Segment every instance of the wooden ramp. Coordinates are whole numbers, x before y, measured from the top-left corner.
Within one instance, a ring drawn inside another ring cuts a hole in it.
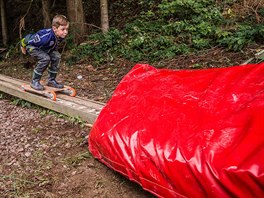
[[[28,83],[24,81],[16,79],[6,76],[0,74],[0,91],[17,97],[38,105],[55,111],[69,116],[75,117],[79,117],[83,120],[89,122],[87,123],[93,124],[104,105],[104,103],[102,103],[86,99],[76,96],[77,97],[72,97],[65,95],[61,94],[57,94],[57,102],[50,99],[27,92],[26,92],[21,89],[21,85]],[[77,89],[77,96],[78,94],[78,87]]]

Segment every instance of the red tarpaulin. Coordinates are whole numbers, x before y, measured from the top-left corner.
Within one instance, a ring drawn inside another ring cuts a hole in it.
[[[148,65],[138,64],[125,76],[116,89],[112,97],[103,109],[95,123],[89,137],[89,149],[94,156],[109,167],[123,174],[157,196],[166,198],[173,197],[264,197],[264,64],[249,65],[224,68],[197,70],[180,70],[156,69]]]

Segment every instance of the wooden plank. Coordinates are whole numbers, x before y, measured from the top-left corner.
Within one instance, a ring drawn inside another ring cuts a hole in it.
[[[104,105],[101,105],[96,102],[94,103],[91,101],[82,100],[81,98],[77,98],[78,102],[74,102],[75,98],[76,97],[69,97],[66,99],[60,98],[59,97],[57,101],[53,101],[44,97],[33,94],[26,92],[25,92],[19,87],[26,82],[9,77],[2,75],[0,75],[0,91],[4,92],[11,95],[18,97],[30,102],[38,105],[55,111],[69,116],[75,117],[79,116],[82,120],[87,121],[87,122],[92,124],[96,119],[99,113],[103,106]]]
[[[0,74],[0,80],[15,84],[20,85],[26,83],[26,82],[19,79],[17,79],[7,76]]]
[[[87,105],[95,109],[100,110],[104,107],[102,106],[106,106],[105,105],[104,103],[101,103],[93,101],[83,98],[77,96],[75,97],[74,98],[74,102],[75,102],[81,105]],[[58,93],[58,97],[61,98],[65,100],[70,100],[68,99],[72,97],[70,97],[66,95]]]
[[[60,98],[68,101],[72,101],[70,100],[74,99],[74,102],[79,104],[82,105],[88,106],[95,109],[99,111],[105,106],[105,104],[100,102],[87,99],[83,98],[77,96],[73,98],[69,96],[62,94],[58,93],[57,95],[59,99]],[[9,82],[18,86],[20,86],[24,84],[28,84],[29,82],[24,81],[17,79],[11,78],[13,77],[5,76],[0,74],[0,80],[2,80],[8,82]],[[77,93],[78,95],[78,92]]]

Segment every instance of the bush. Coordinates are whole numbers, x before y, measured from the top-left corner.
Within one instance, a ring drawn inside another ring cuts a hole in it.
[[[169,59],[179,55],[206,49],[216,46],[226,47],[230,50],[241,50],[249,43],[263,40],[264,26],[260,24],[255,26],[251,20],[247,21],[239,21],[236,15],[226,13],[232,13],[232,5],[237,1],[225,1],[225,5],[216,2],[212,0],[203,0],[199,1],[191,0],[162,0],[156,1],[152,0],[136,1],[142,10],[135,20],[126,25],[122,29],[112,29],[106,34],[100,33],[94,34],[88,37],[88,43],[79,46],[73,50],[73,56],[68,60],[73,61],[77,61],[83,58],[90,58],[98,64],[106,62],[112,61],[114,57],[122,57],[134,62],[147,61],[151,63],[157,61],[164,59]],[[121,2],[114,5],[119,5],[125,7]],[[131,5],[132,0],[128,1]]]

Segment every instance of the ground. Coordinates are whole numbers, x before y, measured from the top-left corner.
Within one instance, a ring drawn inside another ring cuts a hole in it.
[[[68,118],[45,109],[38,107],[16,98],[12,98],[0,92],[0,152],[0,197],[67,197],[71,198],[80,197],[120,197],[129,198],[136,197],[141,198],[154,196],[142,189],[140,185],[130,181],[123,176],[106,167],[98,161],[89,153],[87,144],[85,141],[90,129],[89,123],[78,122],[73,118]],[[75,87],[79,96],[105,103],[111,96],[115,88],[123,77],[135,64],[124,60],[115,60],[115,62],[97,66],[92,65],[88,62],[81,62],[69,66],[62,60],[60,75],[59,73],[58,80]],[[158,68],[179,69],[195,69],[210,68],[226,66],[238,65],[250,58],[257,51],[248,49],[247,52],[227,52],[222,49],[212,49],[201,53],[185,56],[179,56],[172,60],[153,63],[152,65]],[[30,64],[24,65],[26,58],[20,56],[15,59],[8,59],[0,63],[0,73],[6,75],[28,81],[30,81],[31,75],[33,69]]]

